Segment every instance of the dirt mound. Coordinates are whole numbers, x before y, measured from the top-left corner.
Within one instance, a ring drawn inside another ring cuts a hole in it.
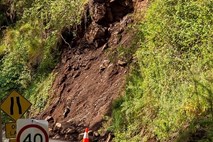
[[[55,70],[58,73],[51,90],[50,105],[39,117],[48,120],[50,123],[50,136],[56,138],[62,138],[74,141],[79,141],[79,134],[83,132],[84,128],[87,127],[94,131],[98,130],[101,126],[104,116],[110,113],[110,107],[114,99],[116,99],[120,94],[125,83],[125,75],[128,69],[128,62],[120,60],[111,60],[117,57],[109,57],[108,52],[111,52],[121,45],[128,48],[131,43],[134,32],[129,32],[128,25],[133,22],[130,13],[133,13],[135,3],[131,0],[90,0],[89,4],[85,6],[84,16],[81,23],[78,27],[77,37],[73,38],[72,33],[66,30],[62,33],[63,39],[62,45],[63,50],[61,62],[60,63]],[[95,136],[99,137],[98,134]]]

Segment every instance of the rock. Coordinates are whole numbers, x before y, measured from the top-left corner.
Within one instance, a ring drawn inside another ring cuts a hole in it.
[[[67,109],[66,107],[63,114],[64,118],[66,118],[70,111],[70,110],[67,106]]]
[[[84,139],[83,138],[84,133],[80,133],[78,136],[79,141],[80,139]]]
[[[109,47],[114,46],[118,44],[122,41],[125,36],[125,34],[127,31],[127,25],[133,22],[132,19],[131,15],[128,15],[124,17],[119,21],[121,22],[116,23],[108,28],[108,32],[112,34],[111,35],[109,42],[109,46],[111,46]]]
[[[44,119],[50,123],[54,123],[54,120],[52,116],[48,116]]]
[[[86,39],[89,44],[92,44],[95,40],[104,38],[106,34],[106,28],[103,27],[93,22],[90,26],[88,32],[86,34]]]
[[[127,62],[122,60],[118,60],[118,65],[122,66],[126,66],[127,64]]]
[[[124,17],[123,18],[120,22],[120,26],[124,29],[127,25],[133,22],[133,20],[131,16],[132,15],[128,15]]]
[[[122,38],[122,35],[119,35],[115,36],[115,37],[112,41],[113,44],[116,45],[120,43]]]
[[[49,137],[54,137],[55,133],[54,134],[53,129],[49,128]]]
[[[65,131],[66,134],[71,134],[75,132],[75,128],[67,128]]]
[[[79,70],[80,66],[79,68],[79,64],[75,64],[74,66],[73,64],[73,68],[76,72],[76,70]]]
[[[94,13],[92,17],[95,22],[98,23],[102,21],[105,17],[106,13],[106,8],[104,4],[97,4],[95,5],[94,6]]]
[[[67,60],[66,58],[63,58],[61,62],[63,63],[61,64],[65,64]]]
[[[132,0],[111,0],[110,2],[110,6],[113,16],[113,21],[120,21],[123,17],[129,13],[133,12],[134,8]]]
[[[100,71],[103,71],[104,70],[109,66],[110,62],[109,60],[104,60],[100,66]]]
[[[97,23],[101,23],[104,19],[105,17],[107,12],[106,7],[104,3],[102,3],[92,2],[94,3],[90,4],[90,14],[93,21]]]
[[[55,128],[55,130],[61,130],[62,128],[62,124],[60,123],[56,123]]]
[[[52,138],[55,139],[60,139],[60,136],[58,135],[56,135]]]
[[[69,139],[70,136],[66,134],[64,137],[65,139]]]
[[[93,132],[93,133],[95,137],[97,137],[101,135],[96,131]]]

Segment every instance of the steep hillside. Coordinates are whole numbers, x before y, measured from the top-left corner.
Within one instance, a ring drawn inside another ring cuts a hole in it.
[[[4,0],[0,0],[0,6],[1,10],[0,15],[0,54],[0,100],[2,100],[14,89],[29,99],[33,103],[32,110],[33,115],[42,111],[48,100],[48,92],[54,79],[55,75],[51,73],[58,62],[62,50],[60,46],[62,42],[63,37],[61,33],[65,27],[69,29],[80,22],[81,14],[82,16],[83,6],[86,2],[86,0],[56,0],[49,1],[31,0],[10,1]],[[4,117],[4,121],[9,121],[9,118]],[[73,34],[76,33],[74,29]]]
[[[78,141],[78,134],[82,132],[86,126],[92,130],[95,131],[101,127],[101,123],[106,115],[110,113],[112,103],[122,92],[125,82],[125,76],[127,73],[128,65],[131,61],[131,57],[125,57],[119,56],[122,52],[118,50],[131,50],[133,51],[137,48],[133,46],[134,42],[134,29],[129,26],[132,24],[132,14],[136,5],[132,0],[127,0],[123,1],[117,0],[112,1],[90,1],[88,5],[85,8],[84,17],[82,18],[82,22],[77,28],[78,33],[76,38],[66,37],[66,43],[63,44],[63,51],[59,65],[56,68],[57,75],[51,90],[50,105],[45,111],[41,113],[40,118],[49,120],[51,124],[51,135],[55,138],[62,138],[69,139],[73,141]],[[63,35],[69,35],[68,31],[64,31]],[[147,2],[145,1],[139,4],[144,4]],[[131,52],[127,54],[131,56]]]
[[[82,141],[82,133],[87,126],[90,130],[90,140],[94,142],[184,142],[213,142],[213,136],[213,49],[213,0],[79,0],[20,0],[16,1],[0,0],[0,102],[14,89],[30,100],[33,104],[30,110],[24,117],[29,118],[46,119],[49,123],[50,138],[63,139],[74,142]],[[7,116],[3,115],[3,122],[12,121]]]

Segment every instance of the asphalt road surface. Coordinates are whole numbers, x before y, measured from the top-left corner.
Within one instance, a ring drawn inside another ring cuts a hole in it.
[[[68,142],[66,141],[54,140],[50,139],[49,142]],[[9,142],[9,140],[7,139],[3,139],[3,142]]]
[[[49,140],[49,142],[66,142],[66,141],[54,140]],[[3,142],[9,142],[9,140],[3,140]]]
[[[50,142],[68,142],[66,141],[54,140],[50,140]]]

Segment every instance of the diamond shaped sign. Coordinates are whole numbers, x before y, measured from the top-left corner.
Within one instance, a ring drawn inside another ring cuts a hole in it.
[[[32,104],[25,98],[15,91],[13,91],[3,102],[1,105],[1,109],[8,115],[13,119],[15,120],[15,121],[23,116],[25,112],[29,109]]]

